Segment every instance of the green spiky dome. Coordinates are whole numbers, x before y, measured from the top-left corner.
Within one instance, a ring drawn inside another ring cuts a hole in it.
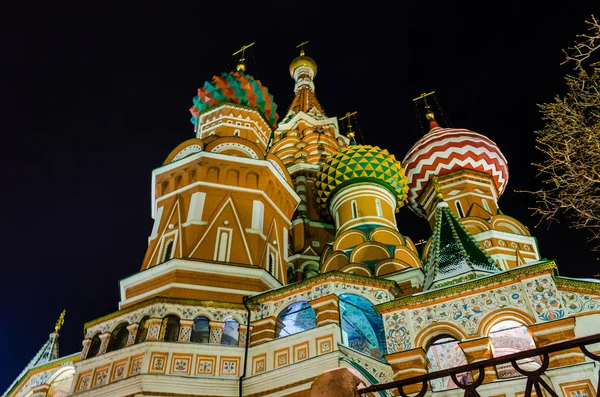
[[[407,196],[408,190],[407,180],[404,170],[393,154],[376,146],[364,145],[351,145],[341,149],[322,164],[316,177],[315,188],[317,202],[322,209],[327,211],[330,199],[337,190],[354,183],[369,182],[380,184],[390,190],[396,196],[396,211],[402,207]]]

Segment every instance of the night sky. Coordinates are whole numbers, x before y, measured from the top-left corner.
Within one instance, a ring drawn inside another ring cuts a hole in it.
[[[246,52],[248,71],[270,89],[282,118],[293,98],[293,84],[287,67],[298,52],[296,45],[309,39],[305,53],[317,61],[316,94],[329,117],[358,110],[356,121],[363,142],[388,149],[399,161],[422,134],[412,98],[433,90],[441,111],[435,111],[440,125],[467,128],[485,135],[498,144],[508,161],[510,181],[499,203],[501,211],[522,221],[537,239],[543,257],[557,260],[561,276],[592,277],[597,271],[597,260],[586,232],[570,229],[567,221],[547,227],[531,216],[532,196],[514,191],[540,187],[532,162],[543,160],[534,143],[534,132],[543,126],[536,103],[550,102],[555,95],[565,93],[564,75],[573,69],[562,63],[562,50],[588,29],[584,22],[599,10],[597,0],[550,2],[472,2],[433,1],[409,2],[292,2],[175,2],[178,6],[145,1],[117,8],[88,2],[17,2],[0,4],[0,123],[3,170],[2,189],[2,268],[0,350],[0,394],[6,389],[46,340],[63,308],[67,312],[60,339],[61,356],[80,351],[84,323],[118,310],[118,281],[139,271],[153,222],[150,216],[150,174],[179,143],[194,136],[189,111],[196,89],[216,74],[231,71],[235,65],[231,55],[244,44],[257,43]],[[416,241],[429,236],[428,223],[403,207],[398,215],[399,231]]]

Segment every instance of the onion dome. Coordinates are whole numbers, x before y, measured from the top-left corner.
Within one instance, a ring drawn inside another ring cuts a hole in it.
[[[317,65],[315,61],[310,57],[305,55],[303,50],[300,55],[291,61],[289,69],[292,78],[294,77],[294,73],[295,69],[301,66],[306,66],[312,69],[315,77],[317,73]]]
[[[242,105],[259,109],[273,128],[275,128],[279,117],[276,111],[277,106],[273,101],[273,96],[269,93],[267,88],[258,80],[251,76],[239,71],[234,72],[223,73],[219,76],[213,76],[212,82],[205,82],[203,87],[198,89],[198,95],[194,97],[193,101],[194,105],[190,109],[192,116],[191,122],[196,126],[199,113],[223,103],[232,103]]]
[[[333,155],[327,158],[318,171],[315,184],[317,204],[323,209],[327,210],[330,198],[341,188],[357,182],[372,182],[382,185],[390,190],[395,195],[397,202],[396,211],[402,206],[407,195],[408,189],[406,177],[400,163],[387,150],[367,145],[352,145],[342,148]]]
[[[442,128],[433,123],[431,130],[424,136],[409,150],[402,163],[407,175],[409,190],[407,199],[410,209],[421,216],[426,216],[417,203],[417,199],[429,182],[435,176],[443,176],[459,170],[472,170],[488,174],[492,177],[500,195],[502,194],[508,181],[508,172],[507,161],[497,145],[490,139],[478,133],[465,129]]]

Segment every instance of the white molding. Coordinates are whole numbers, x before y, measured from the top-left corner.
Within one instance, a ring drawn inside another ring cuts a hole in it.
[[[174,259],[152,267],[119,281],[120,288],[121,300],[125,300],[127,289],[173,271],[178,270],[184,270],[202,273],[223,274],[261,280],[271,289],[279,288],[283,286],[279,281],[270,275],[264,269],[256,267],[248,267],[225,264],[218,264],[211,262],[196,261],[181,259]],[[253,292],[253,296],[261,292]],[[119,307],[122,307],[120,302]]]

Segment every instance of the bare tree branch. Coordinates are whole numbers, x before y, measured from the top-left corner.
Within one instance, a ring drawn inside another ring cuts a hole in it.
[[[536,191],[523,191],[534,195],[536,199],[536,207],[530,208],[534,214],[540,216],[538,227],[544,220],[549,227],[553,222],[558,222],[566,217],[571,223],[571,227],[578,229],[587,229],[590,233],[590,241],[600,241],[600,61],[593,62],[592,56],[600,54],[600,37],[600,23],[592,14],[591,21],[585,21],[589,26],[589,33],[577,36],[579,41],[567,50],[563,50],[565,57],[564,63],[573,63],[576,75],[565,76],[568,92],[564,97],[556,96],[553,102],[538,105],[542,118],[545,123],[544,128],[536,133],[536,147],[546,158],[540,163],[531,164],[538,170],[537,175],[542,181],[542,188]],[[594,248],[600,251],[600,243]]]

